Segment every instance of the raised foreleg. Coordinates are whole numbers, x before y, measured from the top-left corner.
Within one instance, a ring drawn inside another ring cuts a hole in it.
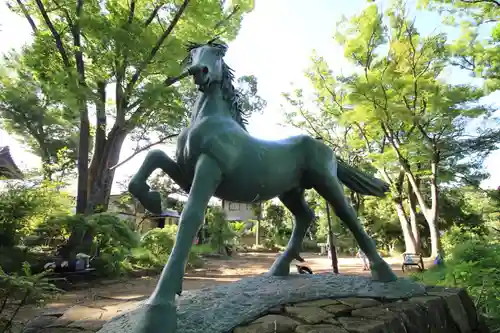
[[[295,216],[295,221],[291,237],[285,250],[276,260],[273,264],[270,270],[270,275],[281,276],[289,275],[291,262],[295,259],[301,261],[303,261],[299,254],[303,240],[310,225],[314,218],[314,214],[305,201],[303,189],[295,189],[285,193],[278,197],[282,202],[290,211]]]
[[[147,302],[145,308],[145,314],[134,333],[174,333],[176,329],[176,314],[175,295],[181,293],[183,277],[188,255],[196,235],[204,219],[204,213],[210,199],[221,181],[222,174],[216,162],[211,158],[205,155],[201,155],[196,166],[193,182],[187,202],[180,217],[179,226],[174,247],[153,294]]]
[[[167,175],[185,191],[189,191],[189,182],[184,176],[178,164],[164,152],[158,149],[156,149],[148,152],[147,156],[138,171],[131,180],[128,187],[129,192],[140,201],[141,204],[149,211],[156,214],[161,214],[162,212],[160,192],[154,191],[150,191],[150,187],[147,184],[147,180],[154,171],[159,168],[163,170]]]

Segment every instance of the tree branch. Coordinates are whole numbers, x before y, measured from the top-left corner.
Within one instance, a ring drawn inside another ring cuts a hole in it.
[[[469,4],[484,3],[488,3],[493,4],[500,7],[500,1],[494,0],[460,0],[461,2]]]
[[[151,148],[154,146],[158,145],[163,143],[169,139],[173,138],[179,135],[179,133],[175,133],[164,137],[157,141],[153,143],[147,145],[137,150],[131,155],[125,159],[121,162],[109,168],[109,170],[113,170],[121,166],[129,161],[142,152]]]
[[[22,2],[21,0],[16,0],[20,8],[31,27],[34,33],[36,34],[38,31],[38,30],[34,21],[26,8],[26,7]],[[8,3],[7,4],[10,10],[12,6]]]
[[[128,20],[128,24],[131,24],[133,20],[135,12],[135,0],[131,0],[129,13]]]
[[[149,26],[156,16],[161,8],[165,5],[163,4],[162,4],[155,6],[155,7],[150,15],[146,20],[144,24],[146,28],[148,26]]]
[[[64,65],[68,70],[71,66],[68,56],[63,44],[62,39],[59,33],[58,33],[49,17],[41,0],[35,0],[36,3],[44,20],[45,23],[49,29],[55,41],[58,51],[62,58]]]
[[[171,33],[181,17],[185,10],[190,0],[184,0],[181,6],[177,10],[172,20],[167,28],[159,38],[154,46],[151,51],[149,55],[138,67],[132,77],[125,90],[125,98],[129,98],[132,90],[134,86],[138,81],[142,72],[144,71],[149,64],[154,58],[156,54],[165,40]]]

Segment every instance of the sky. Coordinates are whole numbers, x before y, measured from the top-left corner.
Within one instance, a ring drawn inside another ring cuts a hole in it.
[[[253,135],[263,139],[276,140],[300,133],[297,129],[283,125],[282,108],[284,101],[280,95],[284,92],[289,92],[295,87],[306,87],[308,83],[304,76],[304,71],[310,64],[311,55],[313,50],[327,59],[332,70],[339,72],[347,70],[351,67],[344,58],[342,48],[334,43],[333,36],[335,24],[343,15],[349,17],[359,12],[368,2],[361,0],[309,0],[306,7],[304,0],[255,0],[255,10],[245,17],[238,36],[230,45],[225,60],[236,72],[236,76],[253,75],[257,76],[259,95],[267,101],[267,105],[262,114],[252,116],[249,122],[248,130]],[[0,5],[0,54],[13,48],[17,48],[30,41],[31,30],[25,19],[11,14],[3,2]],[[22,143],[17,141],[0,129],[0,145],[10,145],[13,158],[21,168],[37,168],[40,164],[40,160],[26,151]],[[457,32],[440,24],[439,14],[419,12],[417,16],[416,26],[423,35],[438,31],[446,32],[454,36]],[[119,185],[137,170],[145,156],[145,151],[117,169],[112,193],[117,193],[123,189]],[[488,187],[496,187],[500,185],[500,173],[494,174],[494,167],[500,160],[500,151],[497,151],[486,160],[486,167],[493,176],[482,185]],[[121,153],[122,160],[131,155],[135,146],[134,142],[126,141]],[[451,79],[456,83],[470,80],[467,76],[459,73],[453,73]],[[491,103],[500,100],[500,91],[484,100]],[[172,146],[157,146],[168,152],[172,153]],[[69,188],[76,189],[74,184]]]

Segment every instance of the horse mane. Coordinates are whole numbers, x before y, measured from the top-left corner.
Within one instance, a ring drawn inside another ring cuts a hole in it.
[[[248,123],[248,115],[241,107],[241,102],[242,97],[240,92],[235,87],[233,83],[235,77],[234,72],[225,62],[222,57],[222,77],[221,88],[223,93],[223,97],[230,105],[230,109],[232,118],[245,130]],[[227,50],[227,44],[212,40],[204,44],[191,42],[186,45],[186,49],[189,53],[194,49],[207,45],[221,49],[225,53]],[[183,63],[187,63],[189,56],[183,60]]]

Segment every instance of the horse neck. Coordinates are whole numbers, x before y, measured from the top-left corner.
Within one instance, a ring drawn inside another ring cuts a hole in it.
[[[226,116],[232,118],[231,113],[229,108],[230,106],[229,102],[224,99],[223,91],[219,85],[212,87],[207,91],[203,92],[200,91],[197,97],[191,117],[191,123],[194,123],[198,119],[206,117],[215,116]]]

